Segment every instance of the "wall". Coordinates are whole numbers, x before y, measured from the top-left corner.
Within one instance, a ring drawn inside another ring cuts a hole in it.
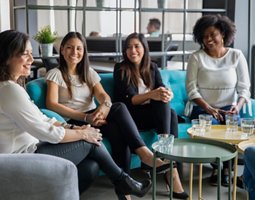
[[[7,12],[10,8],[9,7],[9,0],[0,0],[0,31],[2,31],[10,29],[10,14],[11,13]]]

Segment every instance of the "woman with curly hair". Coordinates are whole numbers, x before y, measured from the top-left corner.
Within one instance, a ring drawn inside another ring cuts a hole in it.
[[[186,105],[185,114],[192,119],[198,118],[199,114],[204,114],[206,113],[213,116],[212,124],[224,124],[225,122],[224,118],[225,114],[238,114],[244,104],[249,101],[250,94],[249,90],[250,84],[248,69],[246,60],[243,54],[240,50],[229,47],[233,41],[236,30],[235,25],[228,17],[219,15],[206,15],[197,20],[193,30],[194,40],[201,45],[201,49],[193,53],[190,58],[188,63],[186,81],[186,90],[190,101]],[[223,173],[222,184],[226,187],[229,183],[228,168],[228,164],[224,162],[223,165]],[[215,165],[211,179],[211,183],[216,186],[217,182],[217,169]]]

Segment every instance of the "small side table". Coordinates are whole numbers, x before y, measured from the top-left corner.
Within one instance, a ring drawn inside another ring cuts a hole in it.
[[[156,158],[161,157],[159,158],[164,158],[170,160],[171,177],[170,182],[171,187],[170,188],[170,200],[172,200],[173,196],[173,178],[172,174],[173,170],[173,161],[179,162],[194,163],[209,163],[216,162],[220,167],[220,163],[224,161],[228,161],[231,167],[231,159],[237,155],[237,151],[235,147],[229,144],[222,142],[212,140],[202,139],[195,139],[189,138],[187,139],[175,139],[173,149],[171,153],[165,153],[159,151],[159,143],[157,142],[153,143],[152,150],[154,154],[153,173],[153,200],[157,199],[156,198]],[[217,195],[217,199],[220,200],[221,186],[221,170],[218,170],[218,182]],[[231,199],[231,181],[229,185],[228,199]],[[190,187],[190,199],[192,199],[192,187]],[[231,169],[229,169],[229,173],[231,173]],[[238,166],[234,165],[235,169]],[[191,175],[190,178],[194,178]],[[194,172],[189,172],[192,174]]]

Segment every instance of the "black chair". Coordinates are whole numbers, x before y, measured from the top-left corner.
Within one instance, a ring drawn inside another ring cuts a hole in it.
[[[180,45],[176,44],[169,43],[167,46],[165,51],[167,52],[170,51],[177,51],[179,46]],[[153,61],[157,63],[158,67],[161,67],[162,61],[162,57],[158,57],[155,59],[154,57]],[[171,60],[174,56],[172,55],[167,55],[166,58],[166,62]]]

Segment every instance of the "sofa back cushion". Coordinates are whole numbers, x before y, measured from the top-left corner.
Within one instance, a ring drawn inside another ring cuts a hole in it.
[[[171,102],[171,108],[172,108],[176,111],[178,115],[182,116],[183,115],[185,106],[188,100],[188,98],[186,92],[185,85],[186,71],[168,70],[160,70],[161,75],[163,82],[166,86],[166,87],[171,88],[174,94],[174,98]],[[106,92],[113,98],[113,83],[114,85],[113,78],[113,74],[111,73],[107,73],[105,74],[99,74],[102,80],[101,79],[101,84],[102,84]]]

